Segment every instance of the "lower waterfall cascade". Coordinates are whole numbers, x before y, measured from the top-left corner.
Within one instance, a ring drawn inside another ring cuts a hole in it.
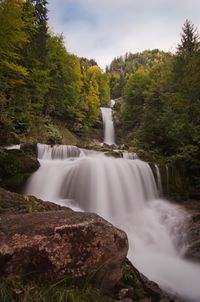
[[[156,282],[164,289],[179,295],[187,301],[198,302],[200,298],[199,278],[200,274],[200,265],[184,260],[182,256],[187,248],[187,239],[185,235],[187,218],[187,214],[178,206],[159,198],[158,191],[151,168],[147,163],[137,159],[132,160],[124,158],[107,158],[103,153],[83,150],[70,146],[50,146],[38,144],[38,153],[41,166],[30,178],[26,186],[24,193],[33,195],[39,198],[70,207],[75,210],[93,212],[98,214],[126,232],[129,239],[129,252],[128,257],[139,270],[150,279]]]

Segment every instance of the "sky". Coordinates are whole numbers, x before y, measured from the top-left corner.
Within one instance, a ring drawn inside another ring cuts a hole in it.
[[[184,23],[188,18],[200,31],[200,0],[49,0],[48,8],[49,12],[49,24],[52,31],[57,34],[63,34],[66,47],[69,52],[79,56],[91,59],[95,59],[99,66],[104,69],[106,65],[109,65],[114,58],[129,52],[135,53],[144,51],[146,49],[153,49],[157,48],[161,50],[175,52],[177,45],[180,41],[180,34]]]

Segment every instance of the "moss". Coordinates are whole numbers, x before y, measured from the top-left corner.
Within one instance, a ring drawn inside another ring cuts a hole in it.
[[[27,153],[20,150],[5,150],[1,149],[0,152],[0,186],[14,191],[20,191],[20,190],[28,177],[35,171],[39,168],[39,163],[36,157],[28,154]]]
[[[55,204],[49,202],[45,202],[33,196],[22,195],[4,190],[6,189],[0,188],[0,214],[16,213],[14,214],[20,213],[41,212],[46,211],[57,210],[61,209],[61,207]]]

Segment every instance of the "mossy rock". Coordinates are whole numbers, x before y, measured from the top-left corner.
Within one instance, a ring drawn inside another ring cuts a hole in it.
[[[36,157],[32,154],[27,153],[21,150],[10,150],[0,149],[0,186],[14,191],[20,191],[25,182],[30,175],[39,168],[40,164]]]
[[[5,189],[1,188],[0,189],[0,215],[3,214],[9,214],[14,213],[12,214],[29,213],[36,212],[53,211],[62,209],[63,208],[55,204],[49,202],[45,202],[33,196],[23,195],[7,191]]]
[[[35,157],[37,157],[37,146],[36,142],[35,144],[31,144],[27,143],[25,144],[21,144],[20,146],[20,150],[21,150],[25,153],[31,155]]]

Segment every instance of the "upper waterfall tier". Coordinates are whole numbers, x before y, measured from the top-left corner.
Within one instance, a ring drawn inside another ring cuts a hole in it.
[[[56,145],[52,146],[43,144],[37,144],[38,154],[38,158],[41,159],[63,159],[73,157],[78,157],[81,155],[81,151],[78,147],[69,145]]]
[[[103,120],[104,128],[104,143],[111,145],[115,144],[115,134],[113,121],[112,114],[112,110],[111,108],[101,107],[102,116]]]

